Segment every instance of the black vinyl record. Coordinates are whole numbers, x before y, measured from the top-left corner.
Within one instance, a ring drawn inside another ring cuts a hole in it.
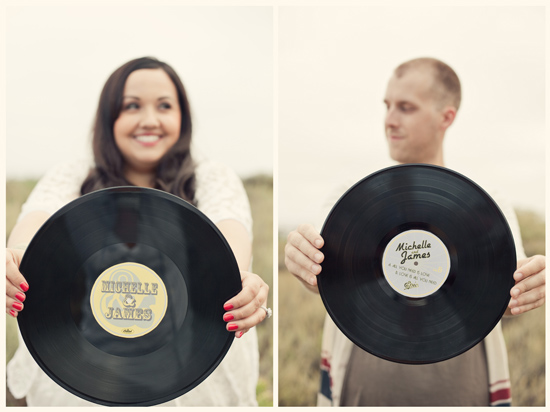
[[[40,366],[54,381],[72,393],[91,402],[111,406],[150,405],[166,402],[191,390],[201,382],[216,368],[230,348],[234,335],[225,330],[223,304],[241,290],[240,273],[234,256],[226,240],[213,223],[197,209],[180,198],[159,190],[134,187],[118,187],[98,191],[82,196],[56,212],[38,231],[24,254],[20,269],[30,285],[24,310],[18,316],[20,331],[29,351]]]
[[[336,203],[327,218],[321,232],[325,245],[322,250],[325,256],[318,282],[321,297],[330,316],[341,331],[359,347],[383,359],[406,364],[427,364],[449,359],[466,351],[482,340],[496,325],[504,313],[509,302],[516,262],[516,251],[511,231],[503,214],[488,194],[471,180],[451,170],[435,166],[411,164],[391,167],[374,173],[355,184]]]

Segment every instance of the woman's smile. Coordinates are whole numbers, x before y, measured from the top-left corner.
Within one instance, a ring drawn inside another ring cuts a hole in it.
[[[158,143],[162,136],[157,134],[143,134],[139,135],[135,135],[134,137],[138,142],[144,146],[148,147],[149,146],[153,146],[157,143]]]

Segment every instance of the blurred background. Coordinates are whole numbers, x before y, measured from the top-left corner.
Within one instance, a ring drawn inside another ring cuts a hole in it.
[[[273,174],[273,14],[271,7],[197,7],[160,4],[152,6],[116,1],[105,5],[83,2],[73,5],[52,2],[48,5],[6,6],[6,141],[7,151],[6,172],[7,178],[32,178],[40,176],[53,165],[71,158],[90,156],[90,132],[101,90],[109,75],[125,62],[138,57],[153,56],[170,64],[180,76],[188,94],[193,120],[193,141],[195,152],[223,162],[245,177],[263,173]]]
[[[462,86],[462,102],[455,121],[446,133],[444,151],[446,166],[468,176],[482,186],[502,192],[515,206],[533,210],[540,214],[545,212],[545,58],[545,8],[532,6],[440,6],[370,6],[280,7],[278,19],[278,91],[279,225],[284,232],[299,224],[312,219],[326,193],[343,180],[357,180],[392,163],[387,153],[383,124],[385,109],[383,101],[387,84],[392,72],[400,63],[416,57],[435,57],[447,63],[458,73]]]
[[[271,287],[269,306],[273,304],[273,7],[207,7],[177,5],[172,2],[111,1],[107,2],[79,2],[78,6],[65,2],[48,2],[6,6],[5,72],[6,78],[6,240],[23,203],[38,178],[53,166],[69,159],[90,157],[90,132],[101,90],[109,75],[126,61],[143,56],[153,56],[170,64],[180,76],[188,93],[193,121],[193,150],[196,157],[205,156],[232,167],[243,180],[250,200],[254,222],[253,268]],[[258,326],[261,364],[260,379],[257,390],[260,406],[273,405],[273,319]],[[17,346],[15,320],[7,315],[7,362]],[[9,406],[25,403],[11,399],[7,392]]]
[[[462,84],[463,100],[455,122],[446,133],[444,150],[446,166],[468,176],[488,191],[500,193],[511,202],[518,213],[526,254],[545,254],[545,94],[546,90],[545,7],[539,6],[448,5],[459,2],[447,2],[436,6],[408,5],[403,2],[387,2],[396,6],[368,6],[280,7],[278,13],[278,123],[279,325],[279,383],[279,405],[315,405],[318,388],[322,328],[325,312],[320,297],[307,292],[285,269],[283,252],[288,232],[301,223],[312,223],[320,229],[328,211],[324,204],[333,191],[343,183],[357,181],[375,171],[394,164],[388,156],[383,127],[385,108],[383,101],[387,83],[394,68],[404,61],[418,57],[435,57],[447,63],[457,72]],[[545,402],[545,308],[503,321],[510,359],[513,405],[542,406]]]

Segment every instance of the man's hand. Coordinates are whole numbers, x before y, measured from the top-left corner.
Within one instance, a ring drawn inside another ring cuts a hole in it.
[[[285,250],[285,264],[289,271],[307,287],[311,291],[318,293],[317,278],[315,277],[321,273],[321,268],[320,264],[324,259],[323,253],[319,250],[324,244],[324,240],[311,224],[303,224],[293,231],[289,233]]]
[[[511,299],[507,310],[507,314],[517,315],[539,307],[545,303],[545,256],[536,255],[529,258],[519,260],[517,269],[513,276],[516,282],[515,286],[510,290]]]

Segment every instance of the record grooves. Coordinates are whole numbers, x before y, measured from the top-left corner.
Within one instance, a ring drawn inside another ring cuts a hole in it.
[[[451,170],[435,166],[411,164],[392,167],[376,172],[357,183],[341,197],[330,212],[321,231],[325,244],[322,250],[325,256],[318,282],[322,300],[331,318],[342,332],[359,347],[381,358],[399,363],[418,364],[433,363],[457,356],[481,341],[500,320],[509,302],[516,262],[515,246],[510,229],[500,209],[487,193],[471,180]]]
[[[18,316],[20,330],[28,349],[39,365],[53,380],[72,393],[92,402],[110,406],[153,405],[166,402],[193,389],[217,367],[231,346],[233,335],[225,330],[223,303],[241,290],[240,273],[234,256],[226,240],[213,223],[197,209],[176,196],[158,190],[134,187],[119,187],[97,191],[81,197],[56,212],[38,231],[25,253],[20,269],[31,285],[24,310]]]

